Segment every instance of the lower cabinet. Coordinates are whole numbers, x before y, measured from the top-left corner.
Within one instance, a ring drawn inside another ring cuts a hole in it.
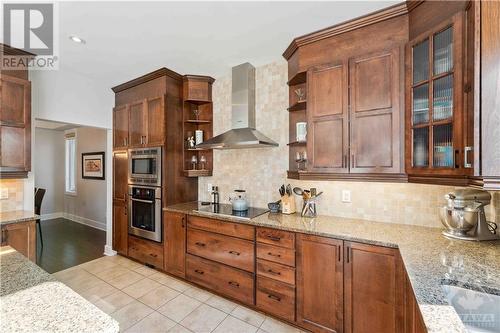
[[[119,254],[126,255],[128,254],[128,230],[127,209],[122,202],[113,204],[113,249],[119,253]]]
[[[8,224],[1,227],[1,245],[6,247],[6,245],[10,246],[22,254],[30,260],[36,262],[36,221],[27,221],[29,222],[24,222]]]
[[[186,218],[184,214],[171,212],[165,212],[163,222],[164,220],[164,269],[169,273],[185,279],[185,263],[186,241]]]
[[[405,333],[426,333],[427,331],[417,304],[410,281],[406,274],[405,283],[405,300],[404,312]]]
[[[344,333],[354,332],[359,333],[364,332],[373,333],[404,332],[403,306],[404,302],[404,289],[403,270],[398,253],[396,249],[344,241]]]
[[[151,265],[159,269],[164,269],[163,264],[163,244],[157,243],[133,236],[129,235],[128,240],[128,256],[146,264]]]
[[[343,262],[342,258],[343,246],[343,241],[339,240],[302,234],[297,234],[297,324],[313,332],[343,332]]]

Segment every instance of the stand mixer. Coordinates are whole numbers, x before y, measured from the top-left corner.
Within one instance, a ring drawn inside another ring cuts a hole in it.
[[[469,189],[458,189],[453,192],[448,193],[445,197],[447,200],[447,205],[441,208],[440,212],[441,222],[447,228],[443,233],[444,236],[455,239],[480,241],[489,240],[500,240],[500,236],[497,224],[486,220],[484,207],[491,203],[491,196],[489,192],[481,190]]]

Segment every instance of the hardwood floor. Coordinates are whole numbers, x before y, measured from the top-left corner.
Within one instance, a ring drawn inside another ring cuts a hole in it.
[[[41,248],[40,237],[37,226],[37,265],[41,267],[48,272],[52,273],[90,261],[103,256],[106,235],[104,231],[87,226],[62,218],[47,220],[41,222],[42,231],[44,246]]]

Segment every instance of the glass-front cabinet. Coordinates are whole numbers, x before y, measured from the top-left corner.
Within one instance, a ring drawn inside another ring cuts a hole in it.
[[[408,175],[415,174],[446,175],[465,175],[464,160],[463,121],[465,121],[462,95],[463,91],[462,64],[462,58],[463,18],[458,14],[453,19],[418,37],[409,43],[406,51],[407,63],[407,106],[406,167]]]

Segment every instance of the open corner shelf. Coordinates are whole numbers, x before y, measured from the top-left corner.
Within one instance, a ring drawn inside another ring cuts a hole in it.
[[[302,84],[306,82],[307,76],[307,72],[305,71],[301,72],[299,72],[294,75],[288,82],[287,84],[290,86]]]
[[[288,108],[289,113],[290,112],[301,111],[306,110],[307,102],[307,101],[303,100],[305,101],[300,101],[294,104]]]
[[[288,146],[303,146],[307,144],[307,142],[305,141],[293,141],[295,142],[291,142],[286,145]]]
[[[201,177],[212,176],[212,170],[184,170],[184,176],[189,177]]]

